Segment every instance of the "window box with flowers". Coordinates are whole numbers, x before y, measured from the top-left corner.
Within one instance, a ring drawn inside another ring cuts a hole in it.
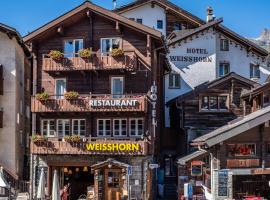
[[[71,92],[66,92],[64,95],[65,99],[70,100],[78,99],[79,95],[79,93],[74,91],[69,91]]]
[[[41,145],[45,144],[48,140],[49,139],[45,136],[36,134],[34,135],[32,135],[32,142],[36,144],[37,145]]]
[[[82,49],[78,52],[80,57],[84,59],[89,59],[92,55],[92,49],[90,48],[85,48],[87,49]]]
[[[51,50],[48,55],[49,57],[58,62],[62,61],[64,57],[64,54],[61,52],[57,50]]]
[[[77,135],[73,135],[71,136],[65,136],[64,138],[65,142],[72,143],[77,143],[81,142],[81,137]]]
[[[43,93],[38,93],[36,94],[36,98],[37,100],[42,102],[48,100],[49,98],[49,94],[46,92],[41,92]]]
[[[116,48],[117,49],[112,49],[111,54],[113,57],[119,57],[124,55],[124,51],[122,49]]]

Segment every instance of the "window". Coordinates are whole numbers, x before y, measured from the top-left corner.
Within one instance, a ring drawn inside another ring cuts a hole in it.
[[[121,179],[120,174],[120,172],[109,171],[108,174],[107,179],[108,177],[107,184],[109,185],[106,185],[110,188],[120,188],[120,177]]]
[[[71,39],[73,40],[68,40],[64,41],[64,53],[65,57],[74,57],[78,56],[77,54],[82,48],[83,50],[83,39]]]
[[[136,21],[141,24],[143,23],[143,20],[141,18],[137,18],[137,20]]]
[[[42,120],[41,123],[41,129],[42,135],[49,137],[53,137],[57,136],[55,134],[55,120]]]
[[[58,137],[60,137],[60,138],[65,136],[69,136],[70,134],[70,120],[68,119],[58,119],[57,122],[57,129]]]
[[[265,91],[263,94],[263,106],[268,106],[270,104],[270,100],[269,91]]]
[[[221,39],[220,42],[220,50],[223,51],[229,51],[229,40],[227,39]]]
[[[62,99],[64,98],[64,94],[66,91],[66,79],[56,79],[55,82],[55,91],[56,99]]]
[[[250,78],[260,78],[260,72],[259,65],[250,64]]]
[[[73,119],[72,122],[72,134],[75,135],[86,136],[86,120],[84,119]]]
[[[111,136],[111,123],[110,119],[98,119],[97,128],[98,136]]]
[[[182,24],[179,22],[175,22],[174,25],[174,30],[182,30]]]
[[[124,90],[124,77],[120,77],[122,76],[118,77],[112,77],[111,80],[111,95],[112,93],[114,98],[118,98],[122,97]]]
[[[113,130],[114,136],[127,136],[127,120],[125,119],[114,119],[113,122]]]
[[[120,47],[120,38],[102,38],[101,41],[101,51],[103,54],[107,54],[113,50],[111,49],[119,49]]]
[[[157,29],[163,29],[163,21],[161,20],[157,20]]]
[[[228,109],[228,105],[227,98],[228,100],[227,96],[223,95],[219,96],[202,96],[201,99],[201,106],[200,104],[201,111],[227,111]]]
[[[143,135],[144,128],[143,119],[139,118],[132,118],[134,119],[130,119],[129,128],[129,132],[130,136],[139,136]]]
[[[256,154],[256,145],[254,144],[229,144],[228,147],[228,154],[230,157],[234,157],[249,156],[255,156]]]
[[[224,76],[230,72],[230,64],[228,63],[220,63],[219,68],[219,77],[220,77]]]
[[[130,20],[135,21],[135,18],[129,18]]]
[[[171,73],[169,76],[169,88],[175,89],[176,88],[180,88],[180,74]]]

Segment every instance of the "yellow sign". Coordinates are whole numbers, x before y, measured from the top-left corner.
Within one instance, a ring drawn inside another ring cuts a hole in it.
[[[96,143],[89,143],[85,145],[87,146],[86,147],[87,151],[140,151],[140,146],[139,144],[135,144],[117,143],[106,143],[100,144]]]

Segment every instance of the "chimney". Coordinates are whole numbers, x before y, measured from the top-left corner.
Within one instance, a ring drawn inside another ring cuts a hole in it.
[[[210,22],[214,20],[213,11],[212,7],[210,5],[207,9],[207,20],[205,21]]]
[[[116,9],[117,5],[117,4],[116,0],[112,0],[113,2],[113,9]]]

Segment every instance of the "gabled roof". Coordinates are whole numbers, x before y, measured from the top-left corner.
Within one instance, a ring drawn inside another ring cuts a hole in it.
[[[182,165],[186,165],[186,163],[194,159],[204,155],[207,154],[207,151],[203,150],[199,150],[195,151],[185,156],[180,158],[177,160],[177,164]]]
[[[253,51],[263,56],[268,56],[269,52],[263,48],[249,40],[240,35],[226,27],[220,24],[221,22],[222,24],[223,20],[222,18],[215,20],[203,25],[202,26],[191,30],[182,34],[181,31],[174,31],[174,32],[170,34],[168,38],[172,38],[173,35],[175,35],[175,37],[173,39],[169,40],[167,44],[168,46],[173,45],[178,42],[183,40],[193,35],[210,28],[210,27],[214,27],[216,30],[230,38],[231,38],[236,41],[242,45],[247,47],[249,51]],[[176,33],[179,32],[181,33]]]
[[[265,83],[259,87],[257,87],[249,91],[247,91],[240,97],[244,98],[251,97],[251,98],[261,93],[266,90],[269,90],[270,88],[270,82],[267,82]]]
[[[93,165],[91,167],[93,170],[101,168],[110,165],[108,164],[116,166],[120,168],[127,168],[129,165],[128,164],[117,161],[111,158],[110,158],[106,160]]]
[[[215,130],[207,134],[197,138],[192,141],[196,146],[196,144],[201,145],[206,145],[207,147],[211,147],[221,142],[229,139],[247,131],[268,121],[269,121],[270,117],[270,106],[269,106],[254,112],[242,118],[234,123],[226,125]]]
[[[2,23],[0,23],[0,32],[4,32],[3,33],[7,34],[10,39],[13,37],[15,37],[18,43],[22,48],[23,49],[26,56],[31,56],[31,53],[30,52],[24,43],[22,38],[19,32],[14,28]]]
[[[153,3],[159,5],[159,6],[164,8],[168,11],[169,11],[186,19],[190,21],[199,26],[205,23],[206,22],[185,10],[167,0],[135,0],[135,1],[128,4],[122,6],[114,10],[116,12],[120,14],[144,5],[149,3]]]
[[[203,83],[194,88],[195,89],[191,91],[181,95],[167,102],[167,106],[177,101],[181,101],[197,95],[202,92],[208,89],[210,89],[223,84],[227,81],[232,80],[236,80],[244,85],[251,87],[259,87],[260,85],[260,84],[251,80],[246,78],[239,75],[234,72],[230,72],[230,73],[224,76],[214,80],[215,81],[207,82]]]
[[[50,22],[35,30],[24,37],[24,41],[27,42],[34,39],[43,33],[61,25],[61,23],[84,10],[90,10],[94,13],[104,17],[111,20],[118,21],[120,25],[121,24],[125,26],[129,27],[135,30],[143,33],[148,34],[157,39],[161,40],[162,36],[161,32],[136,22],[128,19],[118,14],[106,9],[96,5],[88,1],[85,1],[85,2],[72,10],[64,14]]]

